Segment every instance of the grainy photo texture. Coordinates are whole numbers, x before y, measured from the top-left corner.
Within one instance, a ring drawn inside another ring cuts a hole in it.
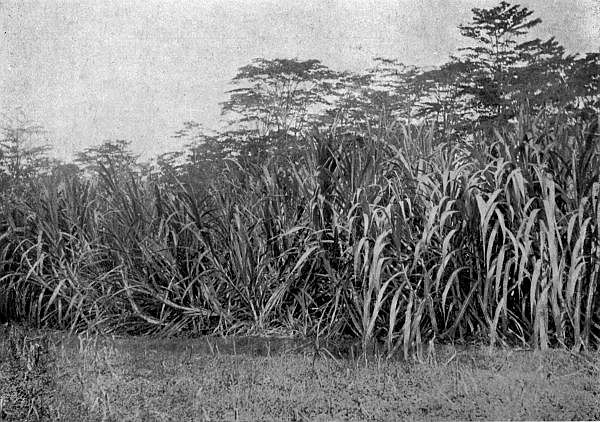
[[[600,3],[596,0],[307,0],[162,0],[0,0],[0,421],[297,421],[500,420],[600,420]]]

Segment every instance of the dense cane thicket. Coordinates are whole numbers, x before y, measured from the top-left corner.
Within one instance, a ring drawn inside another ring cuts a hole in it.
[[[513,128],[490,138],[471,137],[459,143],[437,143],[433,129],[404,127],[364,139],[332,133],[312,135],[312,147],[292,162],[274,159],[258,167],[230,165],[209,185],[197,185],[176,172],[156,178],[101,165],[94,180],[75,175],[41,179],[23,198],[3,207],[1,240],[2,262],[0,309],[4,318],[26,319],[40,326],[77,330],[93,328],[103,331],[171,334],[182,331],[230,333],[287,330],[307,334],[334,335],[351,334],[361,339],[365,346],[375,340],[385,342],[389,351],[408,351],[428,339],[463,339],[484,335],[491,341],[523,341],[544,348],[553,343],[585,348],[598,343],[600,333],[600,300],[597,287],[600,267],[599,159],[597,123],[562,125],[541,129],[524,119]]]
[[[321,337],[359,339],[365,348],[377,341],[390,353],[407,356],[426,342],[478,339],[491,342],[526,343],[543,349],[555,344],[579,349],[598,346],[600,338],[600,239],[598,102],[600,55],[567,56],[555,40],[514,41],[540,22],[527,9],[501,2],[495,9],[474,9],[474,22],[459,29],[479,44],[437,69],[419,69],[379,57],[378,68],[360,75],[330,71],[317,60],[258,59],[239,70],[223,112],[238,114],[237,125],[218,136],[204,134],[190,121],[175,137],[195,140],[188,152],[161,156],[154,167],[139,165],[122,140],[81,151],[75,164],[47,166],[44,173],[36,150],[22,148],[23,130],[7,130],[0,146],[0,319],[24,320],[41,327],[166,335],[178,333],[291,333]]]

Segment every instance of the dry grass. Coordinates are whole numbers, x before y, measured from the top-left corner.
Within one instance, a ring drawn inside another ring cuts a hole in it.
[[[14,421],[45,420],[52,420],[52,411],[53,391],[55,384],[51,342],[48,336],[38,331],[27,330],[21,327],[0,325],[0,420]]]
[[[38,400],[36,409],[42,420],[154,421],[281,420],[329,421],[362,420],[598,420],[600,416],[600,358],[598,354],[575,354],[559,350],[543,352],[469,347],[436,346],[426,352],[422,361],[403,362],[375,355],[368,358],[346,359],[314,356],[314,349],[298,348],[293,352],[293,341],[229,339],[224,341],[217,338],[154,340],[128,337],[104,339],[94,336],[69,336],[54,334],[50,342],[52,354],[51,381],[45,383],[43,407]],[[9,384],[1,384],[5,411],[15,420],[24,420],[28,407],[19,407],[11,400]],[[7,350],[4,336],[2,358],[5,363]],[[29,420],[36,420],[35,413],[30,413]],[[6,365],[1,374],[6,377]]]

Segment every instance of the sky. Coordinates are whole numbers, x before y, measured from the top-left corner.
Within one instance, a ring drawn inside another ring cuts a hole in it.
[[[486,8],[496,6],[500,1],[474,0],[320,0],[316,1],[278,0],[161,1],[137,0],[41,1],[29,0],[0,1],[0,111],[8,113],[20,106],[29,119],[43,126],[55,155],[68,160],[75,152],[108,140],[123,139],[131,141],[133,150],[144,158],[181,147],[181,141],[171,137],[187,120],[194,120],[209,128],[220,128],[220,102],[227,100],[228,83],[239,68],[257,57],[315,59],[336,70],[364,70],[372,64],[372,58],[379,56],[399,59],[406,64],[431,65],[441,64],[465,42],[456,26],[471,21],[471,7]],[[600,51],[600,0],[524,0],[515,2],[532,10],[544,21],[531,34],[544,39],[554,36],[571,52]]]

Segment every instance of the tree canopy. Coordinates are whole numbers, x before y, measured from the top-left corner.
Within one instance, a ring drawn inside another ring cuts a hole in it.
[[[233,123],[237,123],[246,130],[254,131],[259,135],[277,135],[283,138],[297,134],[311,122],[309,111],[329,104],[328,97],[334,93],[334,82],[341,75],[323,65],[319,60],[279,59],[270,60],[258,58],[241,68],[231,82],[236,88],[228,91],[229,99],[222,104],[222,113],[228,115],[233,114]]]

